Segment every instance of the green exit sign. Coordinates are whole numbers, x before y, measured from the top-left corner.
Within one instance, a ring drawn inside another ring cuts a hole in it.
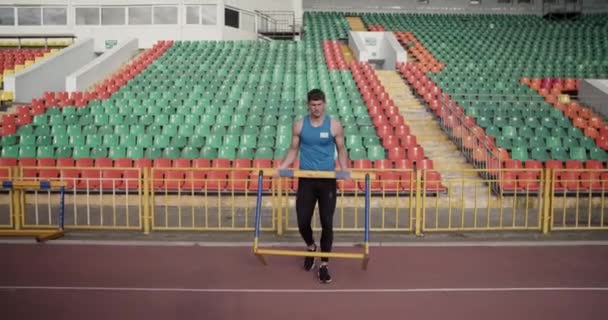
[[[110,49],[115,46],[118,42],[117,40],[107,40],[106,39],[105,44],[106,49]]]

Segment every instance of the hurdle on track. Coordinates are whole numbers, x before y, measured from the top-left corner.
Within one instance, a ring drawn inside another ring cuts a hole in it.
[[[277,170],[270,169],[265,172],[260,170],[258,174],[258,181],[254,241],[253,251],[263,265],[267,265],[264,255],[293,256],[327,258],[339,258],[360,259],[362,262],[362,269],[366,271],[369,259],[370,199],[370,174],[366,173],[329,171],[291,170],[278,170],[278,176],[282,177],[328,178],[343,179],[365,179],[364,241],[363,252],[359,253],[327,252],[314,252],[291,250],[260,248],[259,241],[261,213],[262,189],[264,175],[271,176],[276,176]]]
[[[0,236],[34,237],[39,242],[56,239],[64,236],[64,223],[65,201],[65,187],[66,183],[62,181],[15,181],[10,180],[6,181],[2,181],[2,189],[9,190],[16,192],[12,195],[18,199],[14,202],[18,207],[13,209],[14,213],[15,228],[11,230],[0,230]],[[23,197],[23,192],[30,189],[47,190],[58,189],[60,193],[59,218],[58,228],[54,230],[44,229],[20,229],[21,220],[24,216],[20,213],[25,209],[20,206],[21,201],[19,199]]]

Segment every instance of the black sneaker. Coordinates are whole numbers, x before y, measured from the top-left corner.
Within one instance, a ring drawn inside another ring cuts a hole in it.
[[[310,271],[314,266],[314,257],[305,257],[304,262],[304,267],[306,271]],[[309,252],[315,252],[317,248],[315,244],[315,248],[311,250],[312,249],[308,249]]]
[[[332,280],[328,270],[328,266],[326,265],[322,265],[319,269],[318,273],[319,281],[322,283],[330,283]]]

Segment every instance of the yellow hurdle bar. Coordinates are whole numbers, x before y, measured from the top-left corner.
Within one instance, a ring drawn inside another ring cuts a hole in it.
[[[316,252],[300,251],[292,250],[270,249],[263,249],[257,248],[257,242],[254,249],[254,253],[263,265],[268,265],[264,257],[266,255],[288,256],[303,257],[330,258],[337,258],[358,259],[362,260],[362,269],[367,271],[367,266],[369,261],[368,248],[366,243],[366,253],[349,253],[327,252]]]
[[[290,250],[270,249],[258,248],[256,254],[261,255],[275,255],[286,256],[307,257],[330,258],[339,258],[362,259],[366,256],[364,253],[349,253],[327,252],[312,252],[304,251]]]
[[[11,184],[12,188],[17,189],[33,189],[40,188],[41,186],[41,182],[39,181],[11,181]],[[47,188],[58,188],[67,186],[67,183],[64,181],[48,181],[44,183],[48,184]]]
[[[13,237],[35,237],[38,242],[44,242],[42,241],[52,240],[60,238],[64,236],[64,231],[62,230],[53,231],[45,230],[0,230],[0,237],[4,236]]]

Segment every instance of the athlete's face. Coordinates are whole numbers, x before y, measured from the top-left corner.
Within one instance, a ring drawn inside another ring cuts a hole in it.
[[[325,102],[322,100],[311,100],[308,104],[309,112],[312,118],[319,118],[323,116],[325,107]]]

